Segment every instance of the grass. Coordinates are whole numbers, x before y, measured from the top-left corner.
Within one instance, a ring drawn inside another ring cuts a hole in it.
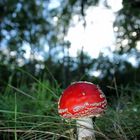
[[[75,121],[67,121],[60,118],[57,111],[57,102],[62,90],[55,82],[55,85],[50,85],[49,81],[43,80],[45,81],[40,81],[34,78],[35,82],[29,87],[25,84],[23,84],[17,88],[11,85],[10,80],[4,93],[1,93],[0,106],[0,136],[1,140],[43,140],[48,139],[46,140],[71,139],[75,139],[76,134],[76,130]],[[114,89],[115,93],[117,88],[117,97],[112,98],[108,100],[108,108],[104,116],[96,119],[95,126],[95,133],[98,140],[140,140],[140,118],[139,120],[140,113],[140,109],[139,111],[140,106],[139,101],[140,103],[140,85],[137,85],[137,87],[132,87],[128,86],[124,87],[108,87]]]
[[[14,124],[15,122],[15,129],[14,134],[15,138],[14,136],[15,140],[17,140],[17,133],[16,129],[17,119],[17,103],[16,92],[15,94],[15,110],[14,108],[15,115],[14,122],[15,120]]]

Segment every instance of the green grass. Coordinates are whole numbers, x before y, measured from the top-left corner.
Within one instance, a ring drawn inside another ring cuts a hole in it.
[[[17,103],[16,92],[15,94],[15,110],[14,108],[15,114],[14,122],[15,124],[15,129],[14,133],[15,137],[15,140],[17,140],[17,134],[16,130],[17,118]]]
[[[75,121],[67,121],[60,118],[57,111],[57,105],[58,99],[62,91],[56,82],[52,86],[47,80],[41,81],[34,78],[35,82],[29,86],[24,83],[17,88],[11,85],[10,81],[4,93],[1,93],[0,106],[0,136],[1,140],[42,140],[46,139],[50,140],[65,139],[75,139],[75,135],[76,130]],[[109,87],[115,90],[121,94],[116,96],[118,97],[114,98],[108,100],[108,108],[105,114],[101,117],[96,119],[95,126],[95,133],[98,140],[110,139],[111,140],[136,140],[140,139],[140,95],[140,84],[136,87]]]

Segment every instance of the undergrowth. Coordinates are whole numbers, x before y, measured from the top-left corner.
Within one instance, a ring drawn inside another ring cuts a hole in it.
[[[72,139],[76,139],[76,128],[74,120],[70,121],[70,120],[66,121],[59,117],[57,109],[57,103],[60,95],[62,91],[56,81],[53,86],[46,80],[41,81],[34,78],[35,82],[28,86],[24,83],[17,87],[12,86],[9,80],[8,84],[7,82],[7,87],[3,93],[1,93],[0,106],[0,139],[3,140],[51,140]],[[108,108],[106,112],[102,117],[96,118],[95,127],[95,133],[98,140],[105,140],[103,139],[112,140],[140,140],[140,109],[139,111],[140,106],[139,101],[140,103],[140,85],[137,85],[137,87],[132,87],[128,86],[124,87],[108,87],[114,89],[114,94],[116,91],[120,93],[119,95],[109,98],[108,99]]]

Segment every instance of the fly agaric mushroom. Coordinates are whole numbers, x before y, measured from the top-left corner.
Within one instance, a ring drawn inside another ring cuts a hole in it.
[[[65,118],[66,119],[76,119],[77,129],[78,136],[78,140],[88,139],[92,140],[96,138],[95,137],[93,129],[92,117],[98,117],[102,114],[103,114],[105,110],[107,105],[107,101],[104,94],[103,93],[98,86],[95,85],[89,82],[83,81],[79,81],[81,82],[75,82],[73,83],[64,90],[61,97],[60,98],[58,104],[58,111],[61,117]]]

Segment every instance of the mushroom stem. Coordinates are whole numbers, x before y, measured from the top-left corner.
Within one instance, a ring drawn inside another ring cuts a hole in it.
[[[78,139],[79,140],[95,140],[95,136],[93,128],[93,125],[92,118],[83,118],[76,120],[77,127]]]

